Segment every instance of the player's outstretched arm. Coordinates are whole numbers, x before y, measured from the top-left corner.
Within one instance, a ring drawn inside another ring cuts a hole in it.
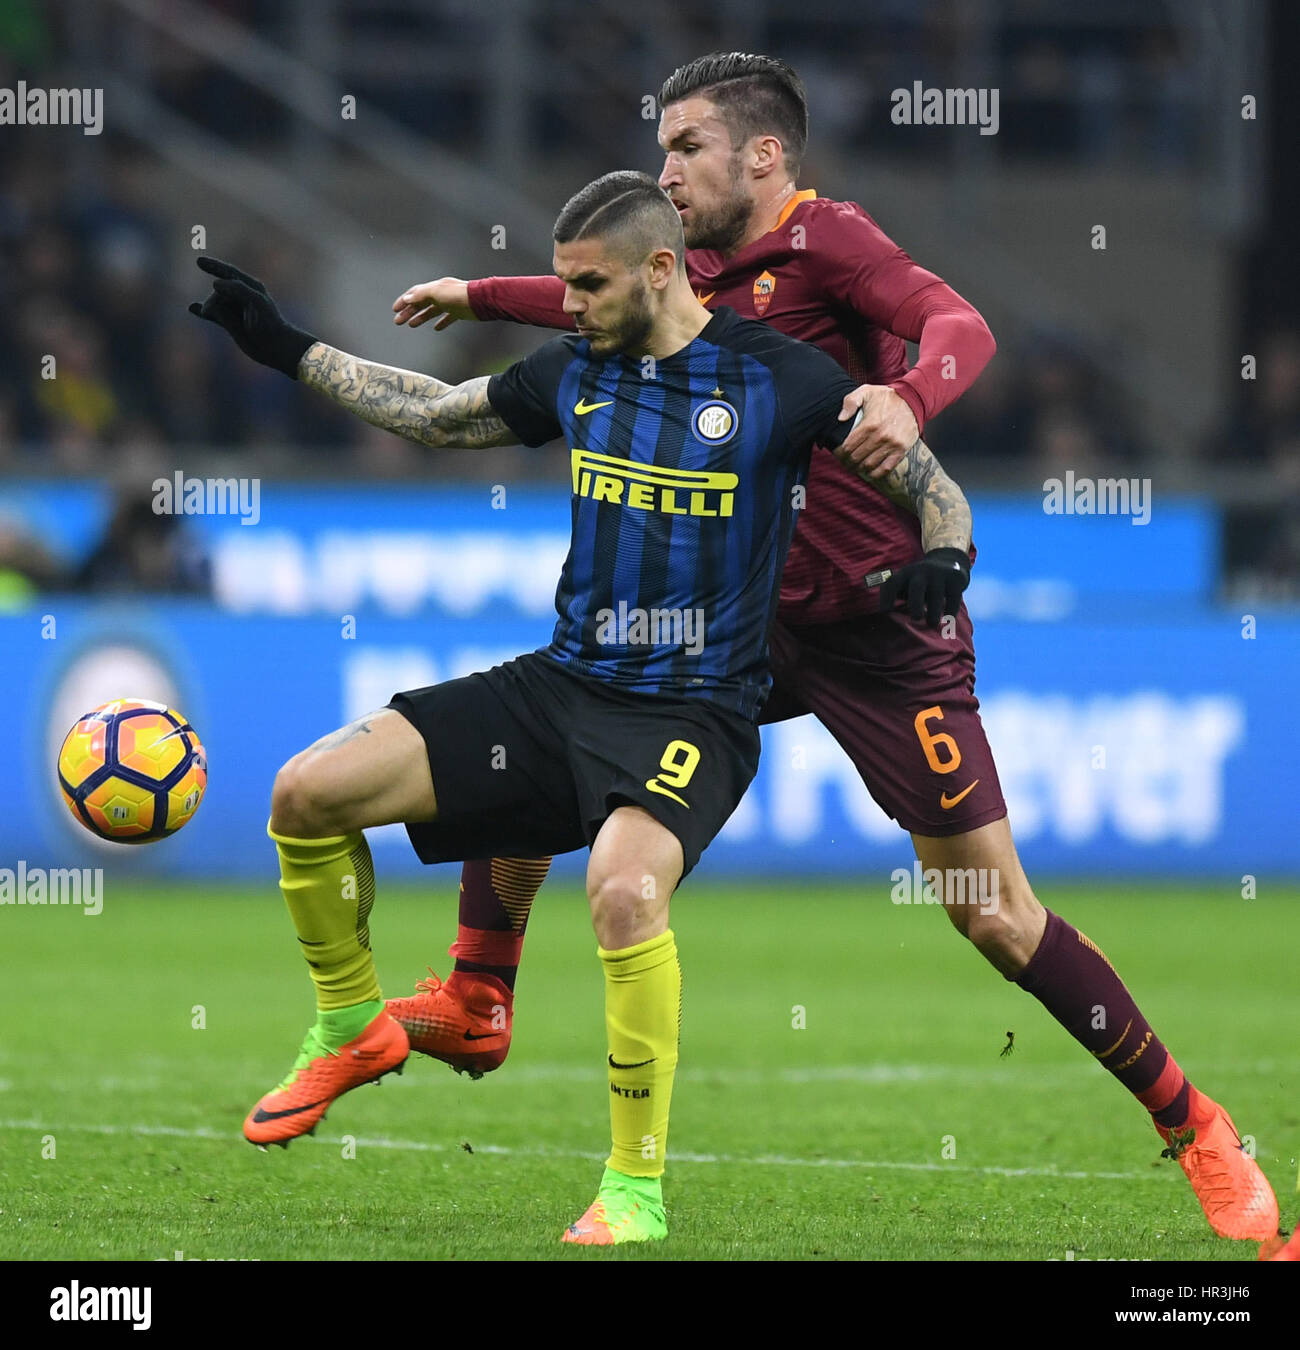
[[[518,438],[494,412],[487,398],[488,376],[477,377],[454,387],[432,377],[366,361],[316,341],[299,361],[298,376],[302,382],[364,420],[413,441],[434,447],[473,448],[518,444]]]
[[[487,399],[488,376],[453,387],[433,377],[368,362],[335,349],[286,322],[262,282],[221,260],[201,256],[196,262],[201,270],[214,278],[208,299],[190,305],[190,312],[225,329],[244,353],[252,359],[310,385],[357,416],[404,437],[431,446],[470,448],[516,444],[519,438],[495,415]]]
[[[414,330],[436,317],[435,331],[442,331],[455,321],[472,320],[477,318],[468,300],[468,282],[454,277],[444,277],[437,280],[419,284],[408,289],[393,302],[394,322],[398,325],[406,324]]]
[[[567,331],[574,330],[575,318],[564,310],[565,284],[555,275],[539,276],[498,276],[467,281],[446,277],[412,286],[393,302],[394,322],[416,328],[437,317],[436,332],[459,320],[502,320]]]

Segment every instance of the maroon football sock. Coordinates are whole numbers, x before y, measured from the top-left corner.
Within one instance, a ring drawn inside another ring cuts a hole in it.
[[[535,895],[546,877],[551,861],[549,857],[538,859],[500,859],[467,861],[463,864],[460,895],[458,939],[449,952],[455,959],[455,971],[494,975],[513,991],[528,918]]]
[[[1158,1125],[1179,1129],[1187,1123],[1199,1096],[1155,1034],[1104,954],[1091,940],[1049,910],[1040,946],[1014,981],[1038,999],[1054,1018],[1146,1107]]]

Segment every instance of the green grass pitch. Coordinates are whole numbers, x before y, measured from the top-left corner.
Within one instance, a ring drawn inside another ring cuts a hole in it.
[[[8,1258],[536,1258],[1254,1259],[1256,1245],[1216,1239],[1140,1107],[1026,995],[1001,980],[932,907],[893,906],[884,886],[689,883],[673,904],[684,975],[684,1023],[665,1185],[671,1236],[656,1247],[597,1251],[561,1247],[559,1234],[591,1201],[608,1141],[601,977],[581,891],[567,880],[548,883],[535,908],[519,985],[515,1045],[504,1069],[475,1084],[418,1055],[403,1074],[337,1101],[316,1137],[263,1154],[241,1140],[242,1116],[287,1070],[311,1015],[310,984],[275,886],[166,890],[106,875],[103,914],[15,906],[1,912],[6,965],[0,996],[0,1248]],[[1102,946],[1187,1074],[1228,1107],[1278,1192],[1287,1228],[1297,1219],[1296,1156],[1300,1148],[1300,1054],[1294,1036],[1297,887],[1264,885],[1253,901],[1228,886],[1040,886],[1041,897]],[[429,962],[445,975],[455,923],[453,873],[441,869],[428,892],[381,884],[371,927],[386,993],[407,992]]]

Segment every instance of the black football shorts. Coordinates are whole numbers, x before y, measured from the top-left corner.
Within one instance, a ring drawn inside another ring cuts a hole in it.
[[[438,810],[438,820],[406,824],[414,849],[425,864],[500,856],[546,856],[590,846],[612,810],[628,804],[643,807],[681,841],[685,876],[734,810],[756,771],[761,743],[756,727],[741,715],[698,698],[677,699],[631,692],[567,670],[548,656],[534,652],[466,677],[395,695],[388,705],[406,717],[425,739]]]

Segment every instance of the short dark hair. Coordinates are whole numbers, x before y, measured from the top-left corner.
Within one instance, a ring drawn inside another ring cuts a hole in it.
[[[571,197],[557,217],[553,230],[553,239],[560,244],[586,238],[618,238],[618,253],[634,267],[656,248],[672,248],[680,268],[684,263],[685,247],[680,216],[667,195],[649,175],[635,171],[614,171],[594,180]]]
[[[733,149],[737,150],[755,135],[769,134],[777,136],[783,147],[786,168],[792,179],[797,179],[808,136],[807,96],[803,83],[793,68],[780,59],[744,52],[715,52],[698,58],[678,68],[662,85],[657,99],[661,108],[696,94],[713,101],[727,127]]]

